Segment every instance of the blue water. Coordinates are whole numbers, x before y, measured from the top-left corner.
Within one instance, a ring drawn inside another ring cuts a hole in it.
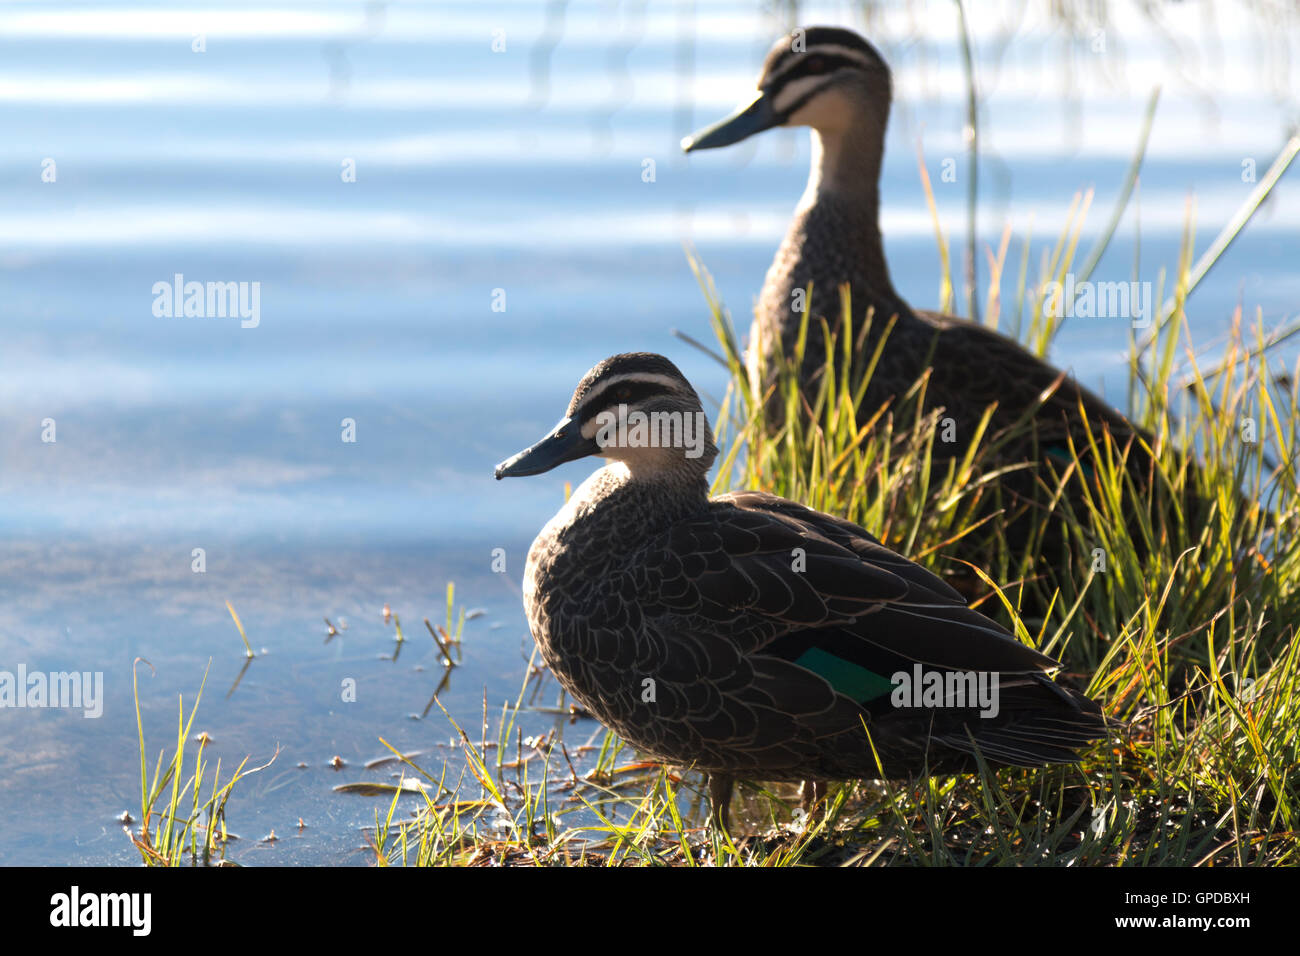
[[[12,3],[0,14],[0,579],[0,669],[104,671],[106,702],[99,720],[62,710],[0,710],[0,862],[136,862],[115,815],[139,804],[131,661],[141,656],[141,700],[152,753],[173,735],[177,693],[190,701],[212,659],[198,725],[213,737],[209,756],[276,763],[242,785],[229,809],[241,862],[365,862],[362,832],[378,803],[330,790],[342,781],[388,777],[360,766],[392,744],[454,756],[440,711],[418,720],[443,672],[420,618],[443,619],[446,582],[483,615],[466,624],[463,660],[440,699],[460,719],[476,725],[485,694],[492,712],[517,694],[530,646],[517,586],[528,541],[591,465],[575,464],[534,480],[494,483],[491,466],[536,438],[560,416],[574,382],[592,363],[617,350],[664,351],[710,396],[725,386],[720,369],[672,336],[674,327],[707,341],[709,319],[682,245],[696,249],[736,318],[746,316],[807,172],[807,133],[781,130],[729,150],[682,158],[676,141],[742,101],[779,22],[740,1],[708,3],[231,4],[205,11],[157,4]],[[1099,54],[1091,27],[1069,29],[1033,4],[981,4],[973,22],[982,107],[980,242],[995,244],[1010,222],[1014,263],[1028,233],[1035,265],[1078,190],[1096,188],[1084,249],[1105,223],[1124,176],[1152,85],[1163,89],[1140,190],[1095,278],[1130,279],[1138,238],[1143,279],[1176,262],[1187,197],[1195,195],[1199,252],[1250,191],[1242,162],[1264,172],[1296,121],[1295,22],[1265,23],[1246,4],[1159,5],[1160,29],[1134,7],[1118,5]],[[895,283],[917,307],[936,304],[939,262],[915,162],[921,137],[945,229],[959,258],[965,227],[964,84],[951,4],[892,4],[874,10],[869,31],[895,68],[897,99],[887,146],[883,222]],[[1195,339],[1212,351],[1238,301],[1275,327],[1300,306],[1300,174],[1294,169],[1188,304]],[[155,317],[153,285],[180,273],[188,280],[260,283],[260,319]],[[1128,328],[1118,318],[1068,322],[1055,357],[1120,401]],[[864,27],[859,4],[812,4],[803,20]],[[236,607],[260,656],[228,697],[244,659],[225,601]],[[410,640],[397,660],[379,609],[390,604]],[[958,182],[940,181],[943,159],[955,159]],[[325,616],[349,629],[326,644]],[[506,574],[492,571],[493,548],[506,549]],[[343,703],[340,687],[358,681],[357,702]],[[192,571],[193,548],[205,549],[206,571]]]

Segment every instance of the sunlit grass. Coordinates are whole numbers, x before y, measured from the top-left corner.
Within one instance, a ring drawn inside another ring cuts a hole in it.
[[[1071,767],[992,770],[913,781],[847,781],[806,815],[789,787],[743,786],[731,835],[711,827],[701,775],[648,762],[581,714],[538,703],[557,686],[533,653],[515,701],[490,714],[485,701],[475,732],[444,709],[461,753],[429,768],[389,747],[404,767],[400,783],[384,787],[367,840],[377,865],[1272,865],[1300,863],[1300,642],[1300,487],[1297,482],[1300,368],[1278,366],[1277,350],[1297,328],[1265,330],[1261,316],[1232,315],[1224,340],[1194,345],[1187,330],[1186,299],[1214,261],[1195,260],[1191,212],[1179,261],[1158,283],[1160,308],[1150,328],[1130,333],[1126,414],[1150,436],[1151,476],[1138,488],[1124,459],[1134,452],[1103,437],[1048,467],[1042,491],[1057,504],[1021,548],[1008,544],[1004,516],[988,512],[1007,464],[997,454],[1016,435],[993,433],[986,413],[965,456],[950,461],[933,455],[939,409],[923,410],[927,376],[890,408],[861,408],[875,356],[857,357],[868,324],[890,318],[860,313],[845,296],[838,337],[823,329],[828,356],[814,395],[798,384],[807,330],[762,387],[748,379],[737,330],[702,266],[695,261],[729,383],[715,421],[722,449],[714,489],[761,488],[858,522],[892,547],[941,574],[966,570],[983,586],[979,607],[1064,664],[1064,678],[1101,702],[1119,730]],[[175,752],[147,777],[141,728],[142,827],[133,839],[147,863],[210,862],[219,857],[225,805],[243,766],[223,786],[198,754],[184,755],[191,725],[181,710]],[[1062,326],[1044,305],[1050,282],[1092,274],[1119,216],[1078,266],[1074,263],[1091,196],[1081,195],[1032,276],[1026,238],[1016,278],[1005,267],[1012,252],[1006,237],[995,252],[983,320],[1046,356]],[[444,627],[424,622],[450,671],[466,619],[449,588]],[[1035,545],[1053,531],[1065,546],[1048,556]],[[550,732],[525,736],[539,714],[553,718]]]
[[[216,865],[225,861],[225,849],[230,836],[226,828],[226,804],[239,780],[265,767],[246,770],[247,758],[241,762],[223,784],[220,760],[214,764],[204,756],[208,740],[206,734],[190,737],[206,680],[206,672],[187,718],[183,698],[178,698],[176,745],[170,757],[165,749],[159,751],[152,774],[148,774],[147,753],[140,707],[138,665],[147,661],[137,660],[133,669],[133,695],[136,711],[140,765],[141,814],[136,829],[126,826],[127,835],[147,866]],[[188,752],[192,742],[194,753]]]
[[[758,394],[746,374],[736,330],[697,263],[730,382],[717,423],[723,448],[714,489],[762,488],[858,521],[893,547],[942,573],[952,569],[951,553],[987,555],[977,571],[988,592],[981,608],[1010,624],[1022,639],[1063,661],[1068,678],[1099,700],[1121,730],[1071,768],[1008,769],[906,782],[847,781],[809,816],[798,810],[790,790],[750,787],[735,835],[710,828],[699,775],[642,763],[608,733],[573,751],[554,739],[523,741],[517,725],[531,686],[548,678],[532,664],[517,703],[500,714],[496,741],[461,736],[464,769],[453,783],[410,766],[429,783],[418,819],[378,825],[374,847],[377,861],[428,864],[835,864],[1274,865],[1298,862],[1297,785],[1300,781],[1300,658],[1294,624],[1300,617],[1300,501],[1295,472],[1300,404],[1300,371],[1275,368],[1273,355],[1294,330],[1263,331],[1258,315],[1249,330],[1239,313],[1211,361],[1190,342],[1183,303],[1193,286],[1190,226],[1181,260],[1169,281],[1173,308],[1160,314],[1145,340],[1131,339],[1129,416],[1152,436],[1153,479],[1140,490],[1123,464],[1126,451],[1104,438],[1061,461],[1046,490],[1058,493],[1078,482],[1075,510],[1061,493],[1056,513],[1041,519],[1063,525],[1067,547],[1058,562],[1007,546],[998,517],[972,527],[982,496],[996,494],[996,451],[1009,436],[980,432],[966,457],[939,466],[931,454],[939,411],[921,412],[925,379],[904,400],[858,424],[864,385],[852,359],[862,324],[847,301],[817,392],[805,395],[797,382],[803,354],[786,356],[768,393]],[[1045,354],[1060,329],[1042,309],[1045,283],[1070,271],[1087,200],[1082,197],[1037,280],[994,297],[986,321],[1000,322],[996,302],[1019,301],[1021,341]],[[1041,611],[1033,620],[1015,613],[1027,605]]]
[[[1191,348],[1181,304],[1159,324],[1147,350],[1134,339],[1130,416],[1152,433],[1156,479],[1148,491],[1136,489],[1115,446],[1076,449],[1052,481],[1083,483],[1082,510],[1074,513],[1063,495],[1058,515],[1069,545],[1058,563],[1007,547],[998,518],[971,527],[981,496],[997,493],[992,457],[1003,437],[984,432],[966,457],[938,466],[931,455],[938,412],[920,412],[924,381],[902,402],[857,424],[864,383],[856,379],[844,336],[835,344],[817,395],[803,395],[795,379],[801,356],[789,356],[776,379],[776,419],[771,395],[755,395],[742,363],[735,330],[701,269],[730,383],[717,419],[722,454],[714,488],[762,487],[859,522],[897,549],[941,573],[952,570],[951,555],[985,548],[983,609],[1014,628],[1019,637],[1064,662],[1067,679],[1100,701],[1121,730],[1070,767],[993,770],[914,781],[847,781],[805,815],[791,787],[749,782],[740,792],[730,835],[712,828],[701,775],[648,762],[581,714],[540,704],[557,687],[534,653],[515,701],[468,724],[444,710],[461,752],[431,768],[397,752],[404,776],[385,788],[366,841],[377,865],[1275,865],[1300,863],[1300,642],[1300,500],[1296,472],[1300,367],[1282,373],[1272,355],[1288,333],[1250,330],[1239,314],[1211,360]],[[132,839],[148,863],[212,862],[221,858],[225,804],[243,768],[222,785],[202,756],[185,754],[194,714],[180,711],[174,756],[161,755],[149,780],[141,729],[142,826]],[[448,591],[445,625],[428,629],[448,665],[459,652],[464,616]],[[1185,501],[1209,502],[1202,521],[1189,521]],[[527,736],[541,714],[554,720],[551,731]],[[1023,619],[1015,611],[1029,604],[1043,613]],[[1096,549],[1106,554],[1105,571],[1093,569]],[[1174,286],[1186,288],[1187,255]],[[853,336],[851,302],[842,326]],[[1025,337],[1041,331],[1027,315]]]

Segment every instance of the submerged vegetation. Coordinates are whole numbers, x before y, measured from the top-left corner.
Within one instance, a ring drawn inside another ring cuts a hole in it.
[[[149,662],[138,659],[133,663],[133,685],[140,758],[140,784],[141,814],[138,821],[131,821],[127,813],[122,820],[125,832],[147,866],[220,865],[225,861],[225,849],[230,836],[226,828],[226,804],[239,780],[266,767],[246,769],[247,759],[243,760],[223,784],[220,759],[213,765],[204,755],[208,739],[206,732],[190,737],[206,680],[206,672],[187,718],[183,699],[178,699],[176,747],[169,758],[165,749],[159,751],[152,774],[148,773],[147,754],[139,697],[138,666]],[[196,752],[189,757],[186,747],[194,743]],[[133,830],[131,822],[140,824]]]

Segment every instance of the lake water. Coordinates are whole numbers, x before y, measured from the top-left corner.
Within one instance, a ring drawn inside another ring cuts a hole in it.
[[[468,727],[517,695],[531,645],[518,594],[526,546],[590,462],[527,481],[493,482],[492,465],[537,438],[558,418],[579,375],[608,353],[646,349],[668,353],[708,396],[722,393],[722,370],[672,336],[674,327],[707,341],[708,316],[682,247],[694,245],[736,317],[746,316],[807,174],[807,132],[778,130],[731,149],[683,158],[676,142],[743,100],[769,43],[788,25],[757,3],[503,2],[167,5],[8,3],[0,14],[0,488],[0,670],[103,672],[103,715],[93,720],[68,710],[0,709],[0,863],[138,863],[115,816],[140,805],[131,662],[141,656],[141,701],[151,757],[175,736],[176,694],[191,700],[211,659],[211,672],[196,726],[212,736],[208,757],[275,764],[241,784],[228,809],[236,861],[365,863],[361,829],[386,802],[332,791],[341,781],[390,779],[361,765],[393,745],[453,756],[450,726],[438,710],[418,720],[443,672],[420,618],[443,619],[447,581],[464,605],[484,611],[465,626],[462,661],[440,699]],[[1264,21],[1245,3],[1113,4],[1106,26],[1070,22],[1030,4],[970,3],[982,113],[980,241],[1033,232],[1033,262],[1059,231],[1076,190],[1097,189],[1083,245],[1099,232],[1121,187],[1153,85],[1164,87],[1138,194],[1095,278],[1130,279],[1139,229],[1142,279],[1176,262],[1187,197],[1195,195],[1199,252],[1254,187],[1242,173],[1253,161],[1261,177],[1297,120],[1297,21]],[[895,282],[915,306],[933,307],[939,285],[938,254],[916,167],[920,137],[945,228],[959,257],[965,228],[964,82],[953,4],[801,4],[800,20],[863,28],[893,64],[897,99],[886,151],[883,222]],[[1293,170],[1188,305],[1197,341],[1212,351],[1238,301],[1274,327],[1300,304],[1300,172]],[[1067,323],[1055,358],[1120,399],[1128,326],[1119,319]],[[157,316],[155,284],[188,281],[258,284],[257,319]],[[237,609],[259,656],[231,691],[245,659],[226,601]],[[383,605],[401,616],[409,642],[395,661]],[[566,730],[580,740],[598,729],[588,720]],[[325,617],[348,628],[326,644]],[[954,159],[957,182],[942,182],[943,160]]]

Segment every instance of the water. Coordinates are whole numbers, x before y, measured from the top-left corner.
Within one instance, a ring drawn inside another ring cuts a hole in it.
[[[0,10],[0,316],[0,669],[103,671],[103,717],[53,710],[0,710],[0,863],[137,862],[115,816],[140,802],[130,668],[138,656],[149,758],[174,737],[177,694],[189,703],[212,662],[197,726],[212,735],[208,757],[274,764],[242,784],[228,811],[240,862],[365,862],[361,829],[384,801],[332,792],[338,782],[391,779],[361,764],[392,745],[454,757],[451,728],[436,708],[419,720],[443,672],[420,618],[443,619],[446,582],[483,615],[465,626],[464,657],[440,699],[467,727],[517,694],[530,646],[517,585],[528,541],[591,465],[577,463],[531,481],[493,482],[491,466],[544,433],[589,365],[616,350],[663,350],[710,396],[724,387],[719,369],[671,336],[672,327],[708,339],[707,315],[681,246],[693,244],[737,317],[747,312],[806,175],[807,133],[778,131],[729,150],[683,159],[676,141],[740,102],[780,22],[740,1],[711,3],[231,4],[205,11],[153,5],[11,3]],[[1020,23],[1013,6],[983,5],[972,23],[982,92],[981,241],[996,244],[1005,223],[1040,246],[1058,232],[1075,191],[1097,188],[1083,246],[1101,229],[1124,177],[1151,86],[1164,84],[1139,196],[1097,278],[1129,279],[1139,227],[1143,279],[1176,261],[1187,196],[1195,194],[1200,250],[1250,191],[1243,162],[1264,173],[1296,118],[1295,23],[1263,23],[1247,5],[1190,3],[1156,7],[1160,26],[1123,4],[1101,33],[1069,31],[1034,2]],[[895,68],[897,97],[884,170],[884,230],[896,284],[916,306],[934,305],[938,257],[915,163],[921,136],[945,228],[958,251],[965,228],[964,84],[951,3],[873,7],[870,30]],[[1300,182],[1293,171],[1191,301],[1196,340],[1211,347],[1239,300],[1272,326],[1296,312]],[[180,272],[187,280],[260,283],[260,319],[155,317],[153,287]],[[1067,323],[1056,355],[1083,379],[1119,398],[1127,327],[1118,319]],[[815,4],[802,19],[864,27],[858,5]],[[235,605],[260,656],[231,691],[245,660],[225,602]],[[408,642],[395,661],[385,602],[401,617]],[[492,572],[494,548],[505,549],[507,574]],[[326,644],[326,617],[349,628]],[[587,721],[565,731],[582,740],[596,729]],[[553,724],[534,713],[526,732]],[[950,157],[959,180],[940,179]]]

